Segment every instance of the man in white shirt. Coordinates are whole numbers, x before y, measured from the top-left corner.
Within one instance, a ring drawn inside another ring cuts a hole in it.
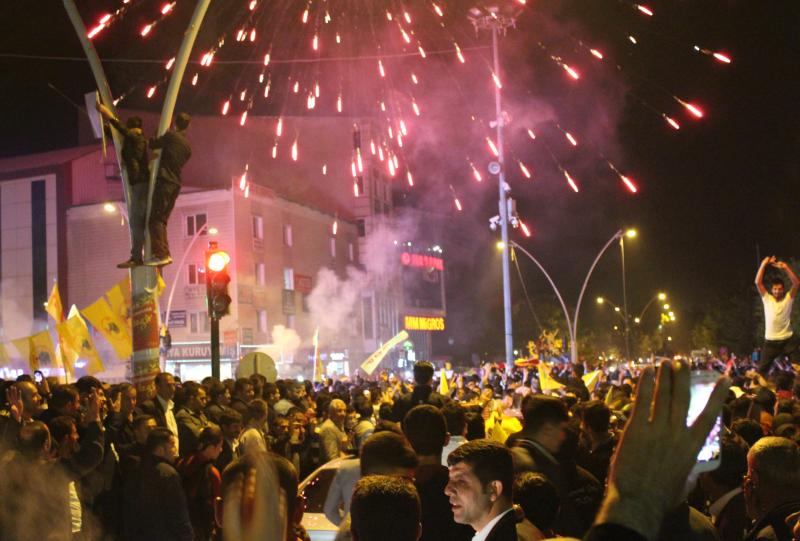
[[[444,492],[449,498],[455,521],[461,524],[469,524],[476,532],[472,541],[517,541],[516,525],[517,518],[512,506],[513,464],[510,450],[498,442],[485,439],[480,439],[465,443],[449,454],[448,461],[450,466],[449,479]]]
[[[797,362],[800,358],[800,339],[793,334],[791,323],[791,315],[793,303],[800,285],[800,280],[787,263],[778,260],[775,256],[764,258],[759,268],[755,281],[764,306],[765,326],[765,340],[758,367],[758,371],[763,377],[767,376],[775,359],[788,356],[791,362]],[[782,280],[776,278],[771,281],[769,292],[764,284],[764,275],[768,264],[786,273],[791,281],[791,288],[787,294]]]

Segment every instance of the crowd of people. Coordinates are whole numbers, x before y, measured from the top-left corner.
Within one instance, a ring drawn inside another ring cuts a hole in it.
[[[177,381],[170,373],[158,373],[152,387],[139,389],[128,383],[108,385],[89,375],[67,385],[23,376],[0,384],[6,402],[0,416],[0,540],[108,540],[309,539],[301,524],[305,504],[297,483],[329,460],[342,459],[327,494],[323,512],[339,529],[337,539],[396,541],[463,541],[538,540],[560,535],[588,539],[719,539],[723,541],[788,540],[800,538],[800,448],[800,384],[792,373],[776,372],[766,379],[755,371],[723,379],[695,424],[687,429],[690,364],[664,361],[658,370],[624,365],[606,373],[592,389],[585,387],[581,364],[554,375],[564,385],[553,394],[541,394],[537,372],[486,364],[476,372],[453,376],[450,386],[438,387],[431,363],[416,363],[410,383],[383,372],[377,378],[319,382],[279,380],[272,384],[260,375],[230,380]],[[689,478],[702,443],[720,412],[724,426],[719,468]]]

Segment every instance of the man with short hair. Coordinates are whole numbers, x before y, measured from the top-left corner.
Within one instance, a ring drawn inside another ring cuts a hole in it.
[[[414,483],[420,498],[422,523],[421,541],[434,541],[445,539],[452,541],[460,540],[469,541],[473,533],[470,528],[455,522],[448,498],[444,491],[448,481],[449,469],[441,464],[443,448],[449,438],[445,418],[439,409],[430,405],[419,405],[410,410],[403,421],[403,430],[419,460]]]
[[[758,365],[758,371],[763,377],[767,376],[775,360],[786,355],[793,364],[800,359],[800,338],[794,335],[791,324],[791,314],[794,300],[800,286],[800,280],[788,264],[778,260],[774,255],[763,259],[756,275],[755,282],[763,304],[765,323],[765,339]],[[783,271],[787,274],[791,282],[791,288],[787,295],[782,279],[772,278],[768,292],[764,284],[764,275],[768,264]]]
[[[744,478],[743,489],[748,516],[756,522],[745,537],[745,541],[783,541],[791,539],[792,533],[786,522],[788,516],[800,510],[800,449],[796,443],[789,439],[778,437],[766,437],[761,439],[752,446],[747,457],[747,473]]]
[[[237,450],[239,443],[239,437],[243,428],[243,420],[241,415],[235,410],[229,409],[219,418],[220,427],[223,434],[223,449],[216,461],[215,465],[220,472],[224,471],[225,467],[237,456]]]
[[[402,421],[410,409],[417,405],[428,404],[441,408],[444,404],[445,400],[443,396],[433,390],[432,384],[434,373],[434,367],[429,361],[420,361],[415,364],[413,368],[413,375],[415,384],[412,392],[401,397],[396,401],[393,407],[393,412],[397,420]]]
[[[191,147],[184,133],[191,122],[191,117],[186,113],[179,113],[175,118],[174,125],[176,129],[168,131],[162,136],[150,139],[150,149],[161,149],[160,161],[153,194],[148,227],[150,232],[151,246],[151,258],[144,263],[150,266],[162,266],[170,264],[172,260],[169,249],[167,235],[167,223],[181,188],[181,170],[191,156]]]
[[[508,448],[495,441],[483,439],[468,442],[460,446],[447,457],[450,466],[449,479],[444,492],[449,498],[455,521],[461,524],[469,524],[476,532],[472,541],[517,541],[516,527],[517,519],[512,506],[512,492],[514,469],[511,453]]]
[[[449,440],[445,445],[442,452],[442,465],[447,467],[447,455],[466,441],[467,424],[466,423],[466,409],[458,402],[453,400],[445,403],[441,410],[446,422],[447,430],[449,436]]]
[[[748,446],[739,438],[731,436],[722,439],[720,443],[720,466],[713,471],[701,473],[698,479],[699,485],[710,504],[708,510],[721,541],[741,541],[748,526],[748,522],[744,497],[742,490],[742,479],[747,470],[747,460]]]
[[[131,477],[125,488],[125,510],[124,525],[125,539],[130,541],[147,539],[158,540],[193,541],[194,536],[188,512],[188,507],[180,476],[173,465],[178,456],[177,439],[169,429],[162,427],[152,429],[147,438],[144,456],[136,474]]]
[[[248,378],[237,378],[234,383],[233,394],[231,398],[229,406],[238,412],[243,418],[247,416],[248,405],[254,398],[254,391],[252,383]]]
[[[179,446],[182,456],[187,457],[196,450],[199,436],[203,429],[209,426],[217,426],[208,420],[203,411],[207,403],[206,389],[198,383],[189,381],[183,385],[184,397],[184,405],[176,416],[179,434]]]
[[[148,435],[157,425],[155,418],[151,415],[143,414],[134,418],[132,425],[132,429],[134,437],[133,443],[121,446],[118,450],[119,456],[120,471],[123,478],[123,482],[127,480],[129,476],[133,474],[140,463],[141,459],[145,452],[145,447]]]
[[[420,502],[414,486],[408,480],[396,477],[375,475],[363,478],[356,485],[352,501],[350,530],[353,541],[418,541],[420,534]]]
[[[71,417],[79,421],[80,419],[80,395],[75,387],[68,385],[56,385],[51,389],[51,393],[47,402],[48,408],[39,415],[38,419],[47,424],[56,417],[63,416]]]
[[[174,434],[177,444],[179,436],[179,431],[175,414],[175,405],[173,399],[175,394],[176,386],[174,378],[172,374],[165,372],[160,372],[155,376],[156,396],[154,400],[143,402],[141,408],[143,412],[153,416],[156,420],[159,427],[164,427],[169,429]]]
[[[584,443],[579,450],[576,458],[577,464],[585,469],[595,476],[600,483],[604,484],[607,477],[610,463],[616,444],[615,436],[610,430],[610,423],[611,413],[610,408],[601,400],[592,400],[584,404],[581,410],[581,421],[580,428],[584,438]]]
[[[328,418],[320,425],[319,434],[321,445],[322,463],[325,463],[336,458],[347,456],[347,451],[350,445],[348,435],[345,431],[344,423],[347,415],[347,406],[341,399],[335,399],[330,402],[328,410]]]

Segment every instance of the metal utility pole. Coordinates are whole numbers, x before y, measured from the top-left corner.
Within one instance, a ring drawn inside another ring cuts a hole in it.
[[[131,269],[132,306],[131,310],[133,351],[132,370],[134,383],[138,386],[148,385],[159,371],[159,314],[158,299],[155,293],[157,286],[157,271],[154,267],[139,266]],[[195,40],[211,0],[198,0],[190,23],[184,35],[167,91],[156,136],[163,135],[170,125],[182,78]],[[99,57],[88,36],[85,26],[73,0],[63,0],[64,6],[88,60],[103,103],[114,112],[114,107],[109,85]],[[112,130],[117,158],[122,173],[126,203],[130,201],[130,189],[127,179],[127,172],[121,158],[122,141],[117,133]],[[161,153],[157,153],[151,167],[151,174],[148,198],[147,218],[149,223],[150,205]],[[147,233],[146,238],[145,256],[150,257],[150,241]]]
[[[630,320],[628,310],[625,262],[624,236],[621,236],[619,241],[620,245],[621,255],[622,280],[623,298],[624,330],[626,354],[627,360],[630,361],[630,341],[629,337],[630,333]]]
[[[505,174],[504,145],[503,133],[504,121],[500,80],[500,67],[498,40],[499,33],[515,25],[515,18],[518,12],[517,8],[510,14],[502,13],[499,7],[493,7],[471,8],[469,17],[476,29],[490,29],[492,33],[493,67],[495,83],[494,94],[495,98],[497,161],[490,164],[489,172],[498,176],[499,220],[502,243],[502,267],[503,289],[505,357],[506,371],[510,372],[513,366],[514,357],[513,348],[513,335],[510,282],[510,249],[508,233],[509,220],[508,195],[509,188],[506,183]]]

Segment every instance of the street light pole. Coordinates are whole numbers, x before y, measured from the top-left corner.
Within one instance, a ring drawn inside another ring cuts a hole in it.
[[[629,337],[630,331],[627,297],[626,275],[625,268],[625,261],[624,236],[621,236],[619,241],[620,245],[621,255],[622,282],[623,296],[624,331],[626,352],[627,359],[630,360],[630,341]]]
[[[502,268],[503,290],[505,358],[506,371],[510,372],[513,366],[513,335],[510,282],[510,266],[508,234],[509,219],[508,196],[508,188],[505,177],[504,161],[504,140],[503,135],[504,119],[500,83],[500,68],[498,37],[500,32],[515,25],[515,18],[519,11],[516,7],[512,10],[504,13],[496,6],[488,7],[472,7],[469,17],[476,29],[487,28],[492,31],[492,39],[495,109],[496,117],[495,121],[497,150],[497,162],[490,165],[490,173],[498,175],[498,191],[499,221],[502,243]]]

